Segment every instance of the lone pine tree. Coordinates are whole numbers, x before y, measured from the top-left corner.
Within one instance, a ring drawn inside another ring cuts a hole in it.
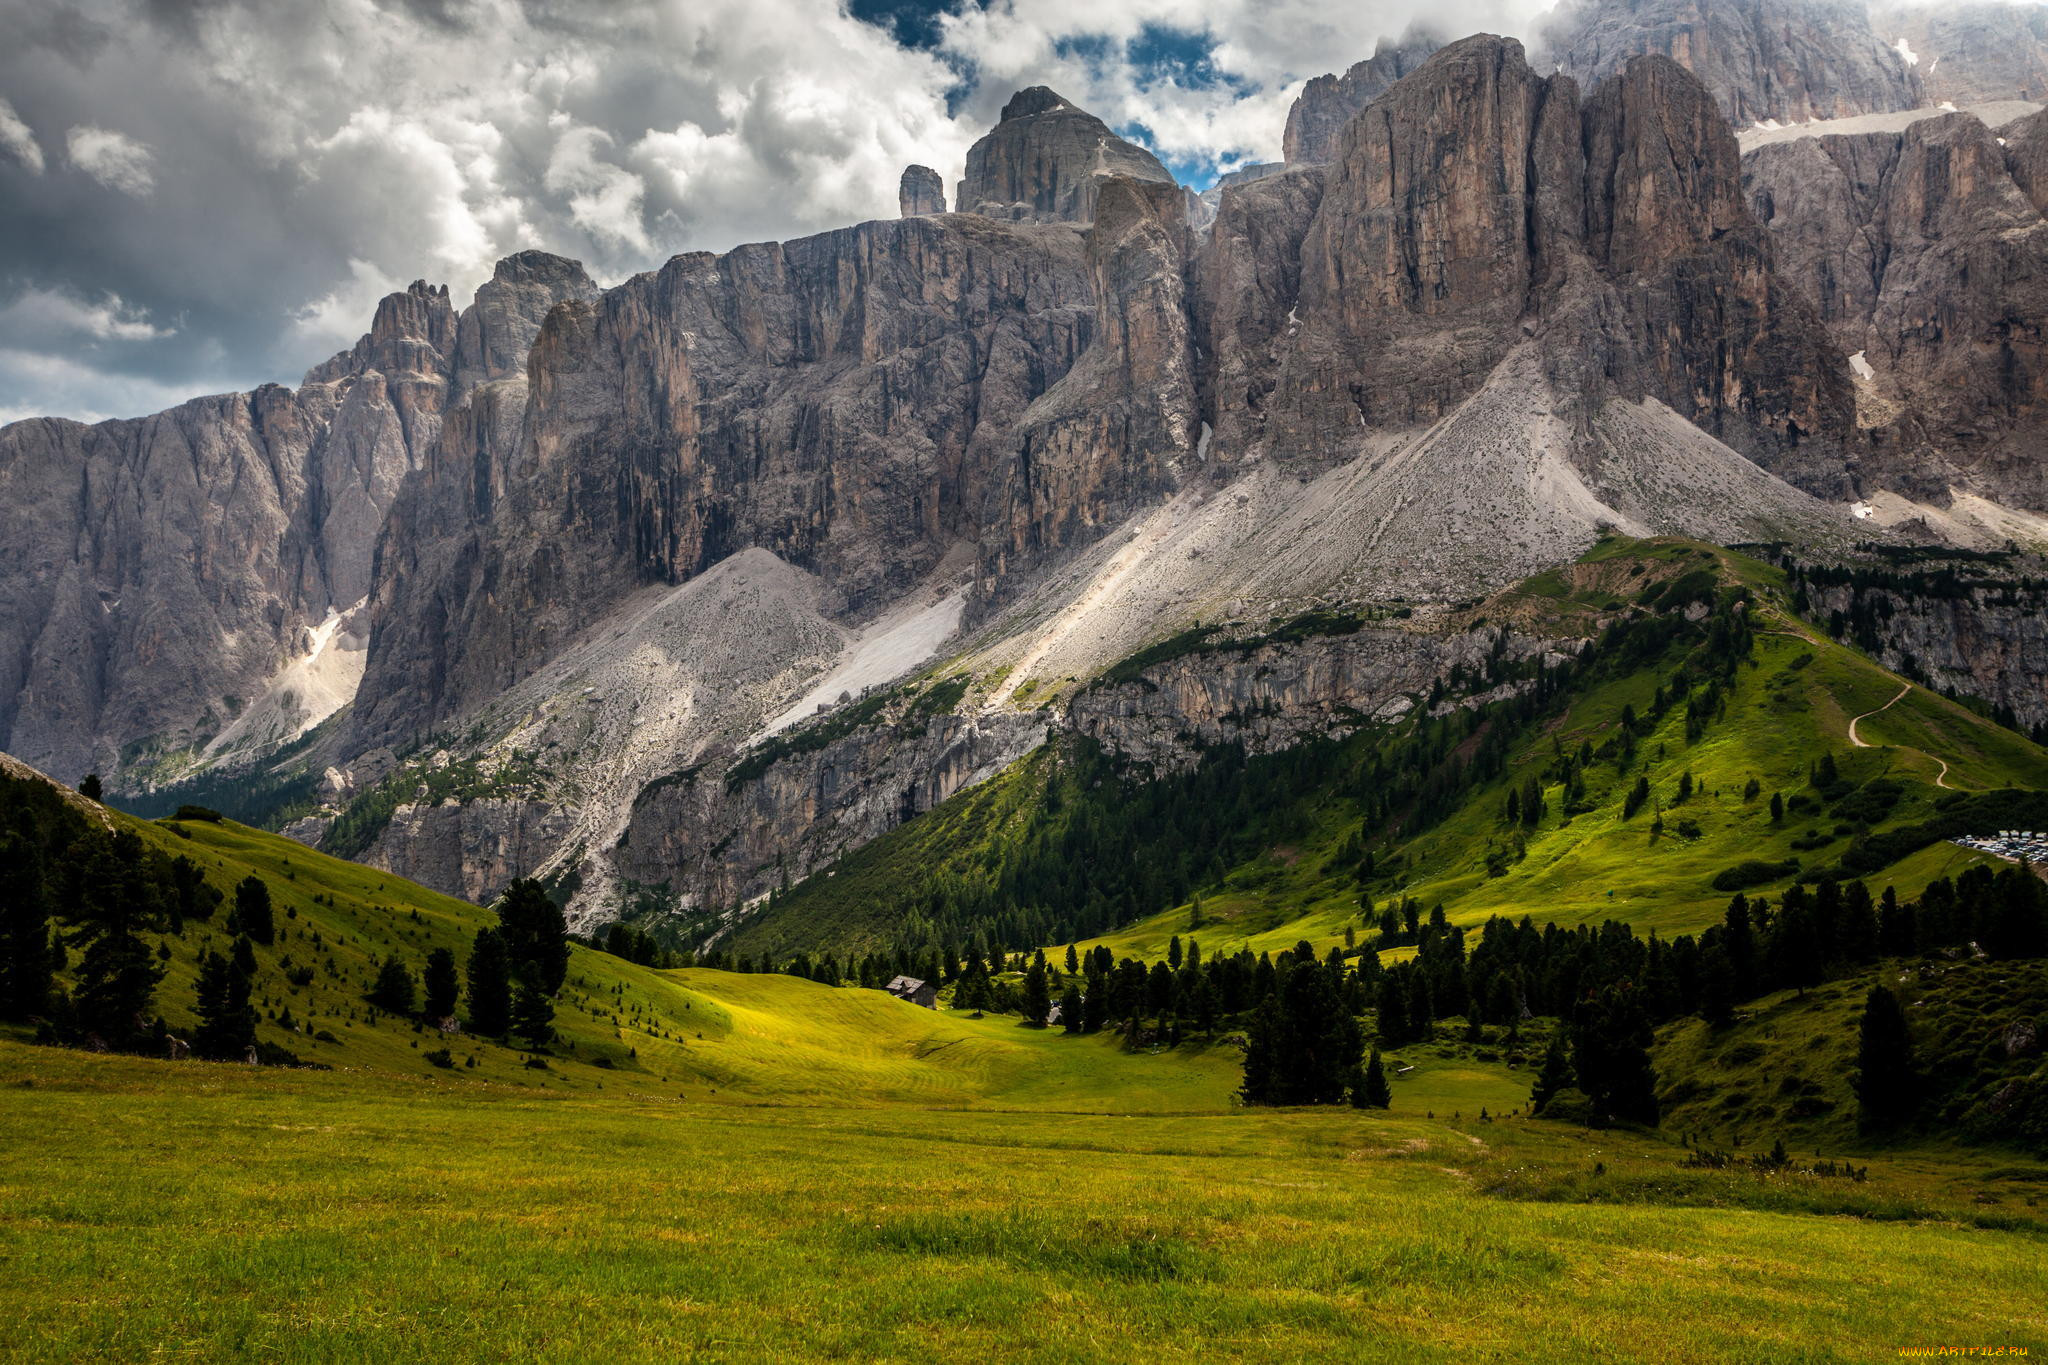
[[[422,975],[422,1013],[431,1020],[442,1020],[452,1015],[456,1007],[460,987],[454,954],[446,947],[436,947],[427,957]]]
[[[202,960],[196,984],[195,1012],[199,1022],[192,1044],[199,1056],[221,1060],[238,1060],[256,1043],[257,1014],[250,1004],[251,982],[249,975],[230,959],[210,950]]]
[[[1375,1048],[1371,1053],[1362,1079],[1354,1089],[1352,1099],[1355,1107],[1363,1109],[1389,1109],[1391,1104],[1391,1093],[1385,1074],[1380,1052]]]
[[[230,931],[244,934],[254,942],[267,945],[274,941],[275,933],[273,908],[269,886],[260,878],[251,874],[235,887],[235,904],[228,925]]]
[[[503,1037],[510,1029],[512,968],[504,939],[498,930],[486,927],[476,934],[467,969],[469,1025],[472,1032],[491,1037]]]
[[[1900,1000],[1890,989],[1879,984],[1869,991],[1859,1026],[1859,1045],[1854,1086],[1859,1102],[1859,1128],[1870,1134],[1896,1129],[1911,1116],[1917,1099],[1918,1079],[1915,1067],[1910,1027]]]

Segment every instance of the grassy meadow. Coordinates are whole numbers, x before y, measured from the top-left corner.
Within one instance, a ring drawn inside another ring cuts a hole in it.
[[[1850,1361],[1895,1359],[1903,1345],[2048,1345],[2042,1170],[2020,1181],[1982,1161],[1870,1158],[1870,1181],[1681,1170],[1678,1147],[1650,1138],[1476,1114],[1501,1077],[1435,1075],[1433,1120],[1400,1083],[1393,1112],[1241,1111],[1126,1112],[771,1103],[760,1093],[696,1103],[622,1091],[574,1094],[374,1072],[298,1072],[100,1056],[0,1043],[0,1301],[8,1360],[895,1360]],[[1058,1052],[1081,1057],[1089,1042],[1052,1038]],[[1181,1066],[1181,1059],[1132,1057],[1129,1067]]]

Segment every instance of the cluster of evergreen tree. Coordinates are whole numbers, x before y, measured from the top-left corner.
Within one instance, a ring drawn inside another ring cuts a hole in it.
[[[153,1012],[163,967],[144,935],[180,933],[186,922],[211,918],[222,899],[190,858],[164,856],[146,848],[136,835],[89,818],[45,782],[0,774],[0,1016],[38,1023],[41,1038],[125,1051],[160,1047],[161,1024]],[[59,973],[70,976],[71,990],[58,986]]]
[[[514,880],[496,904],[500,926],[477,931],[467,966],[467,991],[471,1031],[491,1037],[519,1036],[537,1049],[554,1040],[554,1000],[566,978],[571,949],[563,913],[537,879]]]

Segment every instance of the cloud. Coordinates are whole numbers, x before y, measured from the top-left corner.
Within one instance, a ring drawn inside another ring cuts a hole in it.
[[[29,126],[20,118],[11,103],[0,98],[0,148],[33,174],[41,175],[45,168],[45,161],[42,149]]]
[[[0,402],[0,425],[39,416],[58,415],[85,422],[145,416],[204,394],[233,390],[231,383],[184,380],[166,381],[95,366],[73,358],[0,345],[0,393],[22,396]]]
[[[120,132],[92,126],[74,126],[67,133],[67,149],[72,163],[103,185],[138,198],[147,198],[154,189],[153,156],[149,148]]]
[[[83,176],[10,174],[0,246],[0,348],[44,357],[54,369],[0,366],[0,409],[121,412],[148,394],[293,379],[367,329],[379,294],[418,277],[449,285],[459,307],[503,255],[535,246],[582,260],[599,280],[617,280],[681,252],[798,236],[894,213],[897,176],[910,161],[934,166],[950,184],[1014,88],[1044,82],[1149,143],[1179,172],[1198,180],[1245,160],[1277,157],[1287,107],[1303,78],[1349,65],[1424,11],[1420,0],[642,0],[327,0],[311,6],[251,0],[0,0],[1,162],[35,170],[47,153],[30,129],[69,129],[62,151]],[[1535,0],[1437,0],[1427,11],[1458,27],[1506,27],[1540,7]],[[85,317],[104,308],[103,335]]]
[[[76,336],[101,341],[133,342],[158,340],[173,336],[177,329],[159,327],[149,320],[148,314],[109,292],[96,301],[87,300],[63,290],[31,287],[0,311],[0,331],[13,338],[28,336]]]

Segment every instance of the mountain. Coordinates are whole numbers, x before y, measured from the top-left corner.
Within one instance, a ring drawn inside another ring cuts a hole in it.
[[[1379,908],[1411,901],[1473,926],[1497,914],[1578,925],[1612,918],[1669,935],[1717,921],[1733,890],[1771,893],[1831,871],[1914,895],[1927,880],[1990,861],[1942,841],[1968,829],[2029,828],[2048,816],[2048,750],[1894,674],[1795,615],[1806,581],[1749,558],[1685,541],[1611,538],[1577,560],[1430,622],[1412,614],[1310,616],[1265,635],[1203,627],[1133,656],[1075,695],[1047,747],[999,780],[956,797],[775,898],[729,940],[739,951],[862,950],[987,934],[1006,942],[1097,942],[1152,958],[1196,930],[1210,951],[1328,949],[1372,928]],[[1824,757],[1839,777],[1814,777]]]
[[[219,587],[235,610],[178,637],[235,678],[160,689],[131,721],[37,719],[54,692],[42,677],[21,683],[0,737],[39,762],[103,768],[112,789],[161,812],[200,799],[472,900],[534,872],[586,923],[658,910],[705,932],[924,812],[1009,772],[1052,733],[1087,725],[1089,686],[1144,650],[1199,628],[1262,636],[1319,613],[1410,614],[1373,666],[1392,678],[1442,675],[1448,613],[1619,534],[1787,544],[1834,563],[1858,540],[1986,538],[2030,523],[2024,364],[1987,367],[1948,330],[1921,340],[1909,422],[1878,425],[1848,344],[1860,313],[1806,285],[1815,261],[1869,239],[1878,209],[1798,215],[1796,195],[1770,196],[1707,85],[1665,56],[1640,56],[1593,85],[1536,71],[1516,42],[1482,36],[1444,45],[1415,36],[1320,89],[1326,153],[1250,169],[1197,200],[1145,152],[1047,88],[1021,90],[971,155],[952,208],[928,167],[904,172],[899,216],[798,240],[681,256],[604,291],[559,257],[514,256],[461,314],[427,285],[387,299],[369,336],[277,403],[347,392],[387,435],[368,447],[352,421],[304,427],[300,463],[379,451],[367,503],[301,489],[269,513],[217,499],[224,528],[308,517],[337,537],[310,586]],[[73,536],[0,582],[27,600],[61,577],[95,584],[99,613],[18,612],[48,651],[90,625],[109,676],[144,678],[158,640],[136,626],[183,609],[197,589],[174,576],[118,593]],[[1971,317],[2030,314],[2022,247],[1997,278],[1972,256]],[[209,563],[149,528],[121,530],[136,565]],[[9,427],[10,479],[71,468],[27,443],[51,424]],[[1914,298],[1961,258],[1944,244],[1912,275],[1899,227],[1897,295]],[[1940,240],[1984,238],[1974,200],[1941,218]],[[1321,713],[1279,702],[1278,732],[1301,738]],[[1999,685],[1947,657],[1945,679],[1991,697]],[[2009,187],[2028,175],[2023,139],[2007,157]]]
[[[1704,84],[1729,120],[1740,126],[1766,122],[1796,123],[1910,109],[1924,100],[1919,77],[1912,63],[1878,36],[1862,0],[1568,0],[1545,21],[1544,45],[1561,72],[1589,85],[1617,72],[1636,56],[1656,53],[1685,66]]]
[[[2048,113],[2033,113],[1989,126],[1973,113],[1948,113],[1873,132],[1816,124],[1805,137],[1771,137],[1744,155],[1742,176],[1756,216],[1770,231],[1787,281],[1804,294],[1855,369],[1857,421],[1868,443],[1861,476],[1916,503],[1945,505],[1970,493],[2017,509],[2048,509],[2047,450],[2037,432],[2042,382],[2035,320],[2048,310],[2048,279],[2041,258],[2048,241],[2048,180],[2037,169],[2048,146]],[[1993,546],[2007,538],[2001,528],[1986,528]]]
[[[353,348],[314,368],[297,391],[273,385],[247,394],[202,398],[149,418],[84,425],[55,418],[15,423],[0,430],[0,741],[35,763],[66,772],[98,768],[136,785],[173,779],[247,739],[271,747],[322,720],[351,695],[360,672],[376,538],[406,479],[439,441],[444,415],[467,404],[473,410],[522,388],[526,351],[553,302],[594,292],[580,265],[532,251],[508,259],[459,319],[442,289],[420,283],[381,302],[370,330]]]
[[[1941,4],[1902,4],[1873,6],[1873,27],[1877,34],[1905,58],[1930,103],[1964,106],[2002,100],[2048,100],[2048,14],[2040,5],[1988,0],[1951,0]]]
[[[1327,74],[1310,79],[1289,110],[1283,138],[1285,165],[1322,164],[1335,159],[1337,138],[1352,118],[1445,45],[1443,40],[1426,30],[1416,29],[1395,42],[1381,41],[1372,57],[1353,65],[1341,75]]]
[[[1007,220],[1089,222],[1094,219],[1097,196],[1104,180],[1118,175],[1172,185],[1173,177],[1149,151],[1114,134],[1106,124],[1048,88],[1036,86],[1017,92],[1003,108],[998,125],[970,148],[955,202],[959,210]]]

